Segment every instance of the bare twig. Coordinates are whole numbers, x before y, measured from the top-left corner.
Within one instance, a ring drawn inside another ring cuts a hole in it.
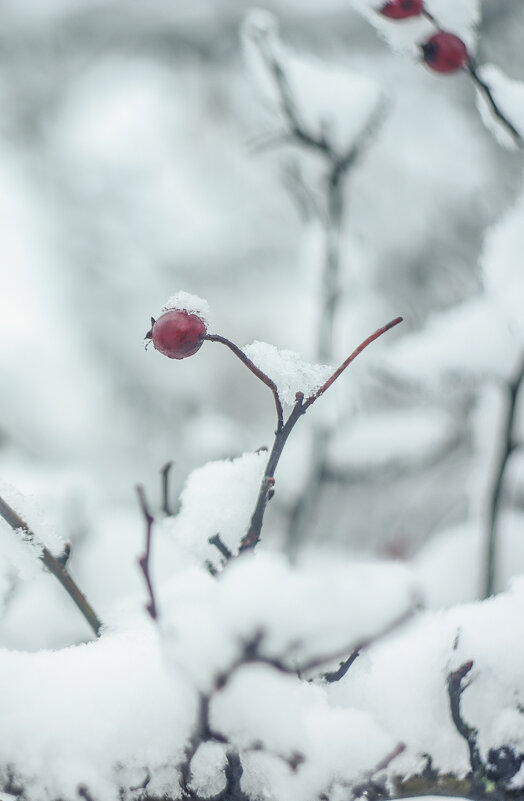
[[[233,558],[233,554],[227,546],[223,541],[218,533],[208,538],[209,544],[214,545],[225,559],[227,562]]]
[[[169,483],[170,473],[173,466],[173,461],[168,461],[162,468],[160,472],[161,473],[162,489],[162,497],[161,508],[166,516],[172,516],[173,512],[169,497]]]
[[[466,68],[474,83],[485,98],[494,115],[503,125],[517,146],[522,149],[524,142],[521,134],[513,124],[509,120],[501,110],[495,100],[491,89],[487,83],[481,78],[478,72],[477,67],[471,57]]]
[[[292,430],[299,419],[316,400],[318,400],[357,356],[367,347],[382,335],[401,322],[403,317],[397,317],[364,340],[319,389],[305,400],[302,392],[297,394],[295,404],[287,420],[276,432],[273,447],[270,454],[262,480],[257,500],[246,535],[242,539],[239,551],[241,552],[254,548],[259,541],[267,502],[271,496],[274,485],[274,474],[287,440]]]
[[[474,665],[473,661],[468,661],[460,666],[457,670],[450,672],[447,678],[447,685],[451,716],[456,729],[466,742],[468,746],[470,761],[473,777],[480,781],[486,772],[480,754],[478,743],[478,730],[468,725],[462,717],[460,705],[461,705],[461,696],[468,685],[463,685],[463,680],[469,673]]]
[[[360,654],[360,650],[355,648],[349,657],[342,661],[337,670],[323,673],[321,677],[324,680],[329,683],[336,683],[342,679],[356,660]]]
[[[152,537],[152,529],[155,519],[149,508],[143,487],[137,485],[136,490],[141,509],[145,522],[146,531],[145,542],[145,551],[138,561],[145,580],[149,596],[149,601],[146,606],[146,609],[152,619],[156,621],[158,618],[158,612],[153,584],[150,571],[150,564]]]
[[[498,462],[488,502],[488,514],[486,556],[486,569],[484,597],[488,597],[494,593],[496,569],[496,555],[497,535],[504,478],[508,462],[515,447],[513,432],[518,394],[524,380],[524,361],[523,361],[512,381],[507,385],[508,397],[502,434],[501,444]]]
[[[261,370],[252,362],[240,348],[228,339],[219,335],[205,334],[204,339],[213,342],[218,342],[228,347],[243,363],[260,380],[270,388],[273,394],[274,398],[277,415],[277,432],[283,427],[283,410],[276,384]]]
[[[352,798],[354,799],[362,797],[367,798],[373,797],[376,791],[378,795],[384,794],[384,787],[377,784],[376,775],[386,770],[394,759],[395,759],[406,750],[406,745],[400,741],[396,747],[381,760],[372,770],[368,771],[363,781],[352,787]]]
[[[45,546],[41,546],[40,558],[44,565],[55,577],[61,584],[81,613],[97,637],[101,635],[102,623],[85,596],[71,576],[66,567],[62,562],[62,557],[55,557]],[[31,541],[39,542],[38,537],[18,514],[4,499],[0,497],[0,515],[14,531],[20,531]]]
[[[378,329],[361,343],[340,366],[314,394],[304,401],[304,406],[306,409],[320,397],[334,382],[345,370],[363,350],[385,333],[402,322],[403,318],[399,316],[385,325]]]

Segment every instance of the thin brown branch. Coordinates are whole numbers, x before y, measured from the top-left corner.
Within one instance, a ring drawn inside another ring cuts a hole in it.
[[[213,342],[218,342],[229,348],[256,377],[269,387],[273,394],[274,398],[277,415],[277,431],[281,429],[283,425],[283,410],[276,384],[261,370],[247,356],[238,346],[223,336],[217,335],[206,334],[203,339]]]
[[[304,409],[306,409],[316,401],[338,378],[362,351],[366,349],[371,344],[385,333],[402,322],[403,318],[399,316],[385,325],[378,329],[361,343],[340,366],[316,392],[304,401]]]
[[[150,563],[152,539],[152,530],[155,519],[149,508],[143,487],[139,485],[136,489],[140,507],[145,521],[145,551],[138,561],[144,577],[149,596],[149,601],[146,605],[146,609],[152,619],[156,621],[158,618],[158,611],[150,569]]]
[[[39,544],[41,548],[39,558],[47,569],[55,576],[79,610],[97,637],[101,635],[102,623],[85,596],[71,576],[66,567],[62,562],[61,557],[55,557],[46,547],[41,545],[37,536],[20,516],[4,499],[0,497],[0,515],[14,531],[21,531],[29,540]]]

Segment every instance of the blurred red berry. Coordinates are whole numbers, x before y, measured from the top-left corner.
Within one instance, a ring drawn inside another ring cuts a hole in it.
[[[203,320],[197,315],[183,310],[174,309],[166,312],[156,320],[152,319],[152,328],[146,335],[146,339],[152,340],[154,348],[171,359],[183,359],[196,353],[202,345],[206,330],[206,326]]]
[[[465,66],[469,62],[469,57],[466,45],[459,37],[451,33],[444,31],[439,31],[431,37],[421,47],[424,61],[430,69],[442,73],[448,73],[456,71]]]
[[[388,0],[380,10],[379,8],[379,13],[391,19],[403,19],[421,14],[423,10],[423,0]]]

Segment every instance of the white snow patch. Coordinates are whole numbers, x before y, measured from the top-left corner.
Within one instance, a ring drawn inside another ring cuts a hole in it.
[[[216,562],[219,554],[216,548],[208,543],[209,538],[218,534],[232,552],[237,552],[242,538],[247,530],[255,504],[268,455],[265,451],[248,453],[231,460],[223,460],[211,462],[193,471],[189,476],[180,497],[181,507],[179,513],[173,518],[166,518],[163,526],[170,536],[201,559],[211,559]]]
[[[162,313],[172,310],[178,310],[185,311],[189,314],[193,314],[199,317],[208,328],[210,309],[207,300],[184,291],[180,291],[170,297],[161,309]]]
[[[242,348],[246,356],[276,384],[281,401],[285,404],[294,405],[296,393],[302,392],[306,399],[322,386],[334,371],[334,368],[328,365],[321,365],[304,362],[296,352],[289,350],[281,350],[270,344],[263,342],[256,341]]]

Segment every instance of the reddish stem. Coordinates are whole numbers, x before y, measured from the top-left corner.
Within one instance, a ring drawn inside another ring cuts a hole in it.
[[[206,334],[203,339],[213,342],[218,342],[228,347],[257,378],[270,388],[273,394],[274,398],[277,415],[277,431],[281,430],[283,426],[283,410],[276,384],[261,370],[254,364],[240,348],[228,339],[219,335]]]
[[[304,409],[306,409],[316,401],[334,382],[342,373],[354,360],[357,356],[373,342],[385,333],[403,321],[403,318],[399,316],[382,327],[378,329],[361,343],[340,366],[320,388],[304,402]]]

